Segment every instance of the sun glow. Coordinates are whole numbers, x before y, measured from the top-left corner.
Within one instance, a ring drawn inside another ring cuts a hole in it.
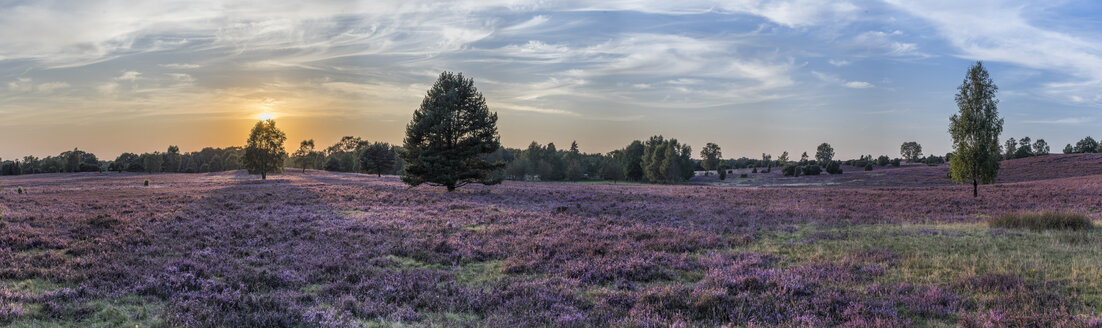
[[[273,114],[269,113],[263,113],[259,115],[259,119],[264,120],[270,120],[275,118],[275,116]]]

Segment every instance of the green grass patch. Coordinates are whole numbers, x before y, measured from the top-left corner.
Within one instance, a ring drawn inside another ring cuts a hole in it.
[[[506,275],[502,271],[503,261],[487,261],[485,262],[477,262],[464,265],[457,267],[454,272],[455,276],[455,281],[469,286],[486,288],[492,286],[493,284],[505,279]]]
[[[4,280],[0,281],[0,287],[9,291],[21,293],[25,293],[36,296],[46,292],[59,289],[66,286],[44,279],[36,279],[16,280]]]
[[[26,315],[6,326],[14,328],[65,327],[161,327],[166,326],[160,316],[164,303],[155,298],[130,295],[119,298],[108,300],[97,300],[78,305],[80,307],[87,310],[91,315],[75,318],[51,318],[41,311],[41,306],[35,305],[23,308],[30,311]]]
[[[1056,282],[1066,287],[1065,294],[1075,294],[1090,308],[1102,311],[1102,265],[1098,264],[1102,256],[1102,229],[1078,230],[991,230],[984,224],[941,224],[903,225],[881,224],[825,228],[812,224],[799,225],[795,231],[773,231],[762,233],[757,241],[746,246],[735,248],[730,251],[752,251],[779,255],[784,258],[779,265],[783,267],[819,261],[841,262],[848,254],[871,249],[883,249],[899,254],[898,262],[873,281],[886,284],[901,282],[924,284],[947,285],[966,277],[991,273],[1012,273],[1034,281]]]
[[[1030,212],[1010,213],[992,217],[988,221],[989,226],[995,228],[1042,230],[1088,230],[1093,229],[1093,225],[1091,221],[1085,214],[1062,211],[1042,211],[1038,212]]]

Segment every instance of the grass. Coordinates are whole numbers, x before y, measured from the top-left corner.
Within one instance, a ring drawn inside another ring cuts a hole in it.
[[[1091,220],[1084,214],[1080,213],[1057,211],[1041,211],[1039,212],[1028,212],[1010,213],[992,217],[988,221],[990,227],[995,228],[1020,229],[1028,229],[1037,231],[1044,230],[1089,230],[1093,228]]]
[[[78,307],[91,314],[72,320],[52,318],[37,305],[24,308],[29,312],[22,317],[10,323],[4,327],[21,328],[58,327],[160,327],[165,325],[160,316],[161,310],[164,306],[163,302],[155,298],[128,295],[113,300],[98,300],[85,303]]]
[[[827,228],[805,223],[793,231],[775,231],[763,233],[758,241],[731,251],[752,251],[775,254],[784,258],[782,266],[793,266],[816,261],[841,261],[847,254],[872,249],[884,249],[900,255],[898,262],[873,281],[885,284],[902,282],[947,285],[963,278],[990,273],[1008,273],[1018,275],[1028,280],[1054,282],[1054,287],[1066,294],[1076,294],[1084,307],[1102,312],[1102,268],[1097,262],[1102,256],[1102,229],[1094,228],[1083,230],[991,230],[983,224],[916,224],[894,225],[885,224],[859,225]]]

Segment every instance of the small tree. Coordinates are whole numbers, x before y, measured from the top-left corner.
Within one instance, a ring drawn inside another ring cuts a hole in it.
[[[1015,138],[1010,138],[1006,140],[1004,150],[1004,158],[1008,160],[1014,158],[1017,151],[1017,142]]]
[[[808,156],[807,152],[803,152],[800,160],[799,165],[807,165],[808,163],[809,156]]]
[[[923,156],[922,151],[922,146],[914,140],[909,142],[904,142],[901,146],[900,151],[903,158],[910,162],[916,162],[920,160]]]
[[[1070,143],[1068,145],[1067,143],[1062,152],[1065,154],[1070,154],[1076,152]]]
[[[504,162],[490,163],[483,158],[500,147],[496,126],[497,114],[490,111],[481,93],[474,87],[472,79],[467,79],[460,73],[443,72],[424,98],[407,127],[402,158],[407,164],[402,180],[413,187],[425,183],[444,186],[450,192],[461,186],[472,183],[490,185],[500,183],[501,179],[495,172],[504,168]]]
[[[998,89],[980,61],[969,68],[967,75],[959,87],[955,99],[960,111],[950,118],[951,124],[949,130],[953,140],[954,155],[951,159],[950,168],[950,176],[954,182],[962,183],[970,179],[973,185],[973,196],[978,198],[978,184],[994,183],[999,169],[999,145],[998,140],[1003,128],[1003,119],[998,116],[996,93]]]
[[[784,151],[777,159],[778,166],[782,166],[786,164],[789,160],[789,155],[787,151]]]
[[[1032,146],[1034,155],[1048,155],[1050,151],[1050,147],[1044,139],[1037,139]]]
[[[308,167],[316,169],[314,160],[313,155],[315,151],[315,144],[313,138],[308,140],[304,140],[300,143],[300,147],[293,155],[295,160],[302,170],[303,174]]]
[[[818,146],[815,157],[818,163],[822,165],[832,162],[833,158],[835,154],[834,150],[830,144],[824,142]]]
[[[361,168],[368,173],[373,173],[380,177],[382,173],[388,173],[392,171],[397,157],[391,148],[389,144],[376,142],[365,148],[361,153],[360,160]]]
[[[280,172],[283,165],[283,158],[287,155],[283,145],[286,139],[284,132],[276,128],[274,120],[269,119],[259,121],[254,125],[246,144],[244,159],[244,166],[250,174],[261,174],[262,180],[266,180],[266,174],[271,173]]]
[[[702,159],[701,163],[705,171],[705,175],[709,174],[709,171],[717,168],[719,164],[721,156],[722,156],[720,147],[714,143],[708,142],[705,147],[701,150],[700,155]]]

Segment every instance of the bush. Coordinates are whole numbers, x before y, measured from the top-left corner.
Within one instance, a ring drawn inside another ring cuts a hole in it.
[[[787,164],[783,167],[782,171],[782,175],[785,176],[789,176],[796,177],[802,169],[794,164]]]
[[[740,173],[740,178],[748,178],[748,174],[746,173],[742,173],[741,175]]]
[[[144,182],[144,186],[149,186],[150,182],[147,178]]]
[[[23,188],[21,186],[17,188],[17,193],[19,194],[23,194],[24,192]]]
[[[841,165],[838,161],[832,161],[827,164],[826,168],[826,172],[830,174],[842,174],[843,172]]]
[[[870,163],[866,163],[866,165],[864,167],[864,171],[872,171],[873,169],[873,165],[870,161]]]
[[[753,168],[752,172],[750,173],[758,173],[757,167]]]
[[[899,167],[901,164],[901,159],[897,158],[892,160],[891,161],[891,165],[895,167]]]
[[[1040,212],[1028,212],[1010,213],[992,217],[988,222],[990,227],[995,228],[1042,230],[1086,230],[1094,227],[1091,221],[1085,214],[1063,211],[1042,211]]]
[[[804,170],[803,174],[806,175],[820,175],[821,173],[821,168],[817,165],[810,165],[805,167],[804,166]]]
[[[719,179],[720,180],[725,180],[727,176],[727,169],[725,166],[721,166],[718,171]]]
[[[877,165],[880,166],[887,166],[891,161],[891,159],[887,156],[882,155],[877,158]]]

